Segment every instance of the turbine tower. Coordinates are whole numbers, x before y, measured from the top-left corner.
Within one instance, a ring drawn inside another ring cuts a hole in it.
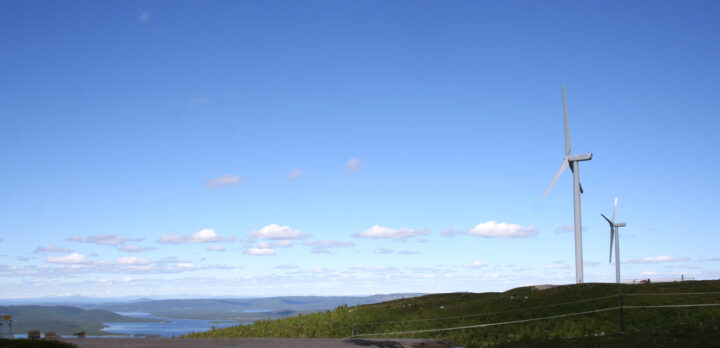
[[[583,191],[579,178],[579,162],[593,159],[591,153],[580,155],[571,155],[571,144],[568,121],[565,88],[563,85],[562,89],[563,97],[565,148],[565,156],[562,164],[559,170],[543,196],[545,198],[556,181],[563,171],[569,167],[573,174],[574,222],[575,248],[575,257],[576,279],[576,283],[583,283],[583,267],[582,244],[581,202],[581,194]]]
[[[615,240],[615,247],[616,269],[616,281],[619,285],[620,281],[620,267],[619,244],[619,227],[625,227],[627,223],[615,223],[616,216],[616,212],[618,199],[616,197],[613,211],[612,220],[609,219],[603,214],[600,215],[610,224],[610,227],[610,263],[612,259],[612,255],[613,237]]]

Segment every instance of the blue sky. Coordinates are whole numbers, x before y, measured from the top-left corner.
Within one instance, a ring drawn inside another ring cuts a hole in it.
[[[561,86],[567,87],[573,153],[594,153],[592,161],[582,163],[585,281],[614,281],[614,264],[608,264],[609,230],[599,213],[611,214],[613,199],[619,197],[618,219],[629,223],[620,233],[623,279],[692,276],[699,280],[720,278],[718,154],[720,70],[720,5],[715,2],[575,2],[315,1],[105,2],[1,1],[0,14],[0,298],[74,295],[175,297],[469,291],[497,291],[530,284],[574,282],[574,255],[571,174],[564,174],[544,201],[541,197],[564,158]]]

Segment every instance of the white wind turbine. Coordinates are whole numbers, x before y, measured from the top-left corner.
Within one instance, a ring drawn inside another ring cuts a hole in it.
[[[545,198],[556,181],[563,171],[569,167],[573,173],[574,220],[575,250],[575,257],[576,283],[583,283],[583,267],[582,244],[581,202],[581,193],[583,193],[579,178],[579,162],[593,159],[591,153],[580,155],[571,155],[571,144],[568,121],[566,101],[565,86],[562,87],[563,99],[564,120],[565,134],[565,156],[562,165],[542,198]]]
[[[612,259],[612,253],[613,239],[614,237],[615,243],[616,272],[616,282],[620,284],[620,267],[619,244],[619,227],[625,227],[627,223],[615,223],[617,206],[618,199],[616,197],[613,211],[612,220],[609,219],[603,214],[600,215],[610,224],[610,233],[611,231],[610,240],[610,263]]]

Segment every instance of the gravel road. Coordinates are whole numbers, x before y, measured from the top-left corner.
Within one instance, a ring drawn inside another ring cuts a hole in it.
[[[164,347],[193,348],[197,347],[208,348],[241,347],[274,348],[286,347],[299,348],[357,348],[366,347],[389,348],[453,348],[454,345],[446,341],[415,339],[314,339],[288,338],[247,338],[225,339],[198,339],[148,338],[85,338],[83,339],[60,339],[62,341],[74,344],[81,348],[155,348]]]

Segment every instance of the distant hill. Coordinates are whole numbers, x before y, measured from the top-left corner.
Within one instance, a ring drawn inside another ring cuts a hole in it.
[[[398,299],[414,297],[421,295],[414,293],[398,293],[356,297],[352,296],[295,296],[256,298],[200,299],[179,299],[138,301],[123,303],[108,303],[82,307],[107,310],[115,312],[144,312],[159,317],[216,320],[235,320],[243,322],[280,318],[296,315],[300,313],[308,313],[333,309],[341,305],[355,306],[355,305],[376,303]]]
[[[32,330],[38,330],[42,332],[51,331],[61,335],[70,335],[74,333],[83,331],[90,335],[97,335],[108,334],[99,330],[106,326],[102,322],[130,322],[157,321],[154,319],[143,319],[124,316],[105,310],[87,310],[75,307],[65,306],[42,306],[32,305],[30,306],[0,306],[0,314],[5,315],[11,315],[14,321],[13,328],[13,333],[26,333]]]
[[[188,337],[319,337],[336,338],[375,333],[393,333],[374,337],[397,337],[446,339],[466,347],[511,346],[586,346],[635,346],[640,338],[651,339],[652,346],[675,346],[672,340],[679,335],[697,335],[694,339],[676,341],[691,346],[705,347],[717,343],[717,335],[720,324],[720,306],[653,307],[649,306],[720,304],[720,281],[693,281],[687,282],[634,285],[601,284],[593,283],[552,287],[523,287],[500,293],[461,293],[437,294],[366,305],[341,307],[331,311],[276,320],[258,321],[251,325],[243,325],[192,334]],[[620,328],[619,293],[623,294],[625,335],[616,334]],[[491,323],[485,327],[463,328]],[[511,324],[495,325],[508,322],[515,322]]]

